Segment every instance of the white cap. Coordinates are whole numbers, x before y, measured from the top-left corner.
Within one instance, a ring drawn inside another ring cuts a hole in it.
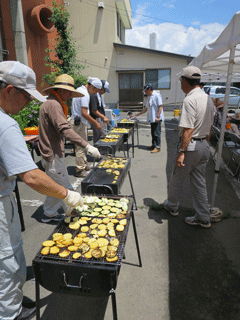
[[[15,87],[18,88],[22,89],[41,102],[45,102],[46,101],[46,97],[45,97],[37,91],[36,86],[36,77],[35,73],[32,69],[18,61],[2,61],[4,62],[0,62],[0,81],[2,81]]]
[[[92,77],[88,77],[88,83],[89,83],[94,86],[94,87],[98,89],[102,89],[102,84],[101,80],[100,80],[97,78]]]
[[[110,93],[109,86],[109,85],[108,81],[104,80],[101,80],[102,84],[102,88],[100,88],[105,90],[105,92]]]
[[[187,66],[187,67],[183,69],[183,71],[181,75],[183,77],[185,77],[189,79],[201,79],[201,71],[198,67],[192,66]]]

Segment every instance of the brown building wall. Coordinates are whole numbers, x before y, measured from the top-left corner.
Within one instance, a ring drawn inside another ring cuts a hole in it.
[[[29,66],[35,71],[37,80],[37,84],[38,90],[42,91],[42,89],[48,86],[45,82],[43,86],[41,84],[43,75],[51,72],[51,68],[44,65],[45,63],[44,57],[50,54],[44,50],[48,48],[52,49],[55,45],[55,41],[57,34],[55,27],[53,32],[44,32],[44,30],[40,31],[38,23],[35,28],[33,20],[30,15],[32,9],[40,5],[45,5],[51,7],[52,0],[22,0],[22,5],[24,24],[26,40],[28,61]],[[2,19],[1,33],[2,33],[3,48],[9,51],[10,55],[4,56],[4,60],[16,60],[13,32],[12,28],[11,15],[9,3],[9,0],[0,0],[0,7]],[[56,3],[63,3],[63,0],[57,0]],[[51,54],[51,59],[55,58]],[[53,30],[50,27],[49,30]]]
[[[1,17],[0,24],[2,41],[3,49],[4,49],[9,51],[9,55],[4,55],[4,60],[16,60],[15,48],[14,43],[14,39],[13,34],[11,17],[9,1],[4,1],[0,0],[0,19]]]

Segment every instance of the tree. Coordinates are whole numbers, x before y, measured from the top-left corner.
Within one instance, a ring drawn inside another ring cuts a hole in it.
[[[52,1],[52,9],[53,13],[49,20],[51,20],[56,28],[58,36],[56,40],[56,44],[53,49],[46,48],[46,52],[52,52],[57,59],[52,61],[48,55],[44,58],[48,62],[44,65],[49,66],[54,70],[49,74],[44,74],[43,78],[48,84],[53,85],[55,80],[56,76],[65,73],[70,75],[74,78],[75,86],[77,87],[87,82],[87,78],[80,73],[84,66],[80,65],[76,60],[77,50],[75,43],[71,36],[71,33],[73,28],[69,28],[68,24],[70,15],[64,7],[64,5],[62,4],[57,5],[56,0]]]

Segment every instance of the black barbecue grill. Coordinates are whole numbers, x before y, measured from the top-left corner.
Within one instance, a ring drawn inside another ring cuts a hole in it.
[[[119,274],[124,252],[130,221],[132,218],[134,232],[140,267],[142,266],[140,254],[133,211],[132,210],[133,202],[132,198],[129,198],[128,209],[126,216],[127,224],[122,232],[116,232],[116,236],[119,240],[119,244],[117,253],[118,259],[116,262],[107,262],[105,258],[101,258],[96,260],[94,258],[88,259],[82,256],[77,259],[73,259],[72,254],[65,258],[61,258],[58,254],[54,255],[50,254],[46,255],[41,254],[41,248],[35,257],[32,263],[36,281],[36,294],[37,316],[37,320],[40,320],[40,289],[39,285],[52,292],[84,296],[99,297],[111,295],[112,299],[113,315],[114,320],[117,320],[116,298],[115,291],[117,284],[117,279]],[[54,233],[71,233],[75,237],[79,231],[70,229],[63,219],[48,238],[51,240]],[[107,197],[109,198],[118,200],[122,197]],[[63,250],[67,248],[62,248]]]
[[[123,143],[126,143],[127,141],[127,155],[129,158],[129,146],[128,139],[129,139],[131,135],[132,137],[132,148],[133,158],[134,156],[134,142],[133,127],[128,127],[130,128],[124,128],[128,130],[127,132],[121,134],[123,134]],[[119,132],[112,132],[112,130],[108,133],[111,134],[119,134]]]
[[[110,154],[114,156],[116,152],[121,146],[123,143],[124,138],[123,134],[119,134],[120,137],[116,140],[118,141],[110,142],[104,142],[103,139],[98,140],[95,144],[95,147],[97,147],[100,153],[104,155],[108,155]]]
[[[111,170],[116,170],[120,172],[120,175],[119,175],[117,180],[114,180],[115,175],[112,173],[108,173],[106,172],[107,168],[102,168],[97,166],[93,168],[87,176],[82,180],[81,185],[81,189],[83,194],[90,193],[103,194],[107,194],[118,195],[120,192],[121,187],[127,174],[130,169],[131,165],[131,160],[130,158],[126,158],[127,162],[126,161],[125,166],[123,169],[117,168]],[[105,160],[102,160],[98,165],[102,163],[101,162]],[[117,181],[114,184],[113,181]]]
[[[117,127],[124,128],[133,128],[133,138],[134,136],[134,132],[136,128],[137,130],[137,141],[139,146],[139,141],[138,126],[138,121],[139,120],[135,119],[133,120],[132,120],[128,122],[120,122],[122,121],[121,119],[118,123],[117,121]]]

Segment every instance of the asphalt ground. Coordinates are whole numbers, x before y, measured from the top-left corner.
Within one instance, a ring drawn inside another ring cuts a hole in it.
[[[137,137],[135,133],[135,156],[131,160],[131,167],[130,171],[138,209],[134,214],[142,262],[142,268],[139,264],[132,222],[128,232],[125,251],[125,258],[122,263],[116,290],[116,299],[118,319],[123,320],[231,320],[240,319],[240,260],[239,256],[240,238],[239,228],[240,224],[239,214],[240,210],[239,186],[226,170],[223,163],[219,175],[215,205],[224,211],[225,218],[220,222],[214,223],[210,229],[206,229],[187,225],[184,221],[185,217],[193,214],[189,182],[185,183],[182,194],[180,213],[178,217],[172,217],[163,209],[162,204],[167,197],[167,186],[170,178],[178,140],[177,121],[173,117],[173,112],[165,112],[166,119],[162,126],[162,145],[160,153],[152,154],[145,148],[151,144],[150,126],[146,124],[144,115],[140,118],[139,129],[139,145],[137,145]],[[40,286],[41,320],[108,320],[113,319],[111,297],[97,298],[59,294],[50,292]],[[52,224],[41,223],[42,205],[45,197],[26,186],[23,182],[18,181],[26,230],[22,233],[28,271],[28,279],[23,288],[25,298],[35,300],[35,283],[32,268],[32,260],[41,247],[42,242],[49,237],[56,225]],[[69,143],[66,147],[66,162],[71,182],[76,190],[80,191],[81,179],[74,177],[75,156],[71,151],[72,147]],[[214,173],[214,163],[211,157],[207,167],[207,181],[209,201],[211,203]],[[132,190],[127,176],[121,190],[121,195],[132,195]],[[35,161],[40,167],[40,159],[35,153]],[[118,151],[115,156],[123,156],[123,151]],[[211,147],[213,152],[214,140]]]

